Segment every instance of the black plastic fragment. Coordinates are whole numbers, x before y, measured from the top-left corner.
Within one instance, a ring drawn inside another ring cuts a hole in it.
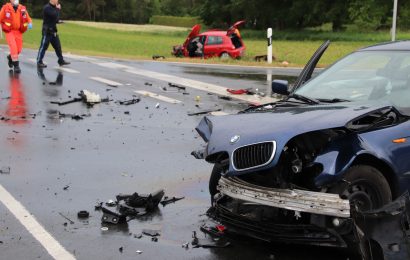
[[[209,113],[222,111],[222,109],[215,109],[213,110],[205,110],[198,112],[188,113],[188,116],[192,116],[201,115],[209,114]]]
[[[161,235],[159,230],[145,229],[141,232],[145,235],[153,237],[156,237]]]
[[[172,83],[168,83],[168,86],[171,87],[176,88],[180,90],[184,90],[185,92],[186,88],[187,87],[177,85]]]
[[[89,214],[90,215],[88,211],[84,211],[83,209],[83,211],[79,211],[77,214],[78,218],[83,219],[89,218]]]
[[[181,200],[185,199],[185,197],[181,197],[179,198],[173,197],[171,198],[165,197],[164,200],[163,200],[159,203],[164,207],[169,204],[171,204]]]

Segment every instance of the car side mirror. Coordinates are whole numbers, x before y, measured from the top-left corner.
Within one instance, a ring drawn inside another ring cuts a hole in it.
[[[272,92],[277,94],[284,95],[286,96],[290,94],[288,90],[289,84],[287,80],[273,80],[272,85]]]

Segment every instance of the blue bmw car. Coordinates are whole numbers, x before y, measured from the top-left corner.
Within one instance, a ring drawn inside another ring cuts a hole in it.
[[[318,62],[330,43],[326,42],[318,49],[293,85],[289,85],[287,81],[275,80],[272,84],[273,92],[285,96],[281,101],[250,108],[238,114],[218,117],[206,116],[196,129],[206,143],[204,159],[214,165],[209,184],[212,206],[208,213],[213,219],[240,233],[264,240],[339,247],[355,242],[353,212],[373,212],[384,207],[410,189],[410,40],[376,45],[359,50],[340,60],[312,79],[312,74]]]

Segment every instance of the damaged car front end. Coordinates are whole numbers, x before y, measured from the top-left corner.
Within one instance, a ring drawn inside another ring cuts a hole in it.
[[[293,87],[289,89],[286,84],[277,81],[273,83],[273,92],[288,95],[284,100],[251,108],[236,115],[203,118],[196,130],[207,144],[203,156],[206,161],[215,165],[209,183],[213,203],[207,214],[232,232],[271,242],[278,242],[337,247],[346,247],[360,243],[357,234],[357,215],[375,211],[389,205],[410,187],[410,147],[406,139],[410,136],[409,105],[402,101],[406,94],[410,99],[410,87],[401,78],[410,68],[402,65],[405,55],[394,51],[397,46],[404,49],[403,45],[382,45],[362,50],[340,61],[312,80],[313,69],[329,44],[327,41],[314,55]],[[373,56],[386,56],[386,63],[372,69],[362,64],[364,59],[372,60]],[[404,52],[410,57],[410,42],[406,42]],[[396,62],[403,71],[397,71]],[[360,73],[351,73],[356,68]],[[360,63],[364,69],[358,68]]]

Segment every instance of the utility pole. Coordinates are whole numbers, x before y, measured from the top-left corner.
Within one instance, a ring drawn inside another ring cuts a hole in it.
[[[397,18],[398,1],[399,0],[394,0],[393,15],[392,28],[391,32],[392,36],[392,41],[396,41],[396,34]]]

